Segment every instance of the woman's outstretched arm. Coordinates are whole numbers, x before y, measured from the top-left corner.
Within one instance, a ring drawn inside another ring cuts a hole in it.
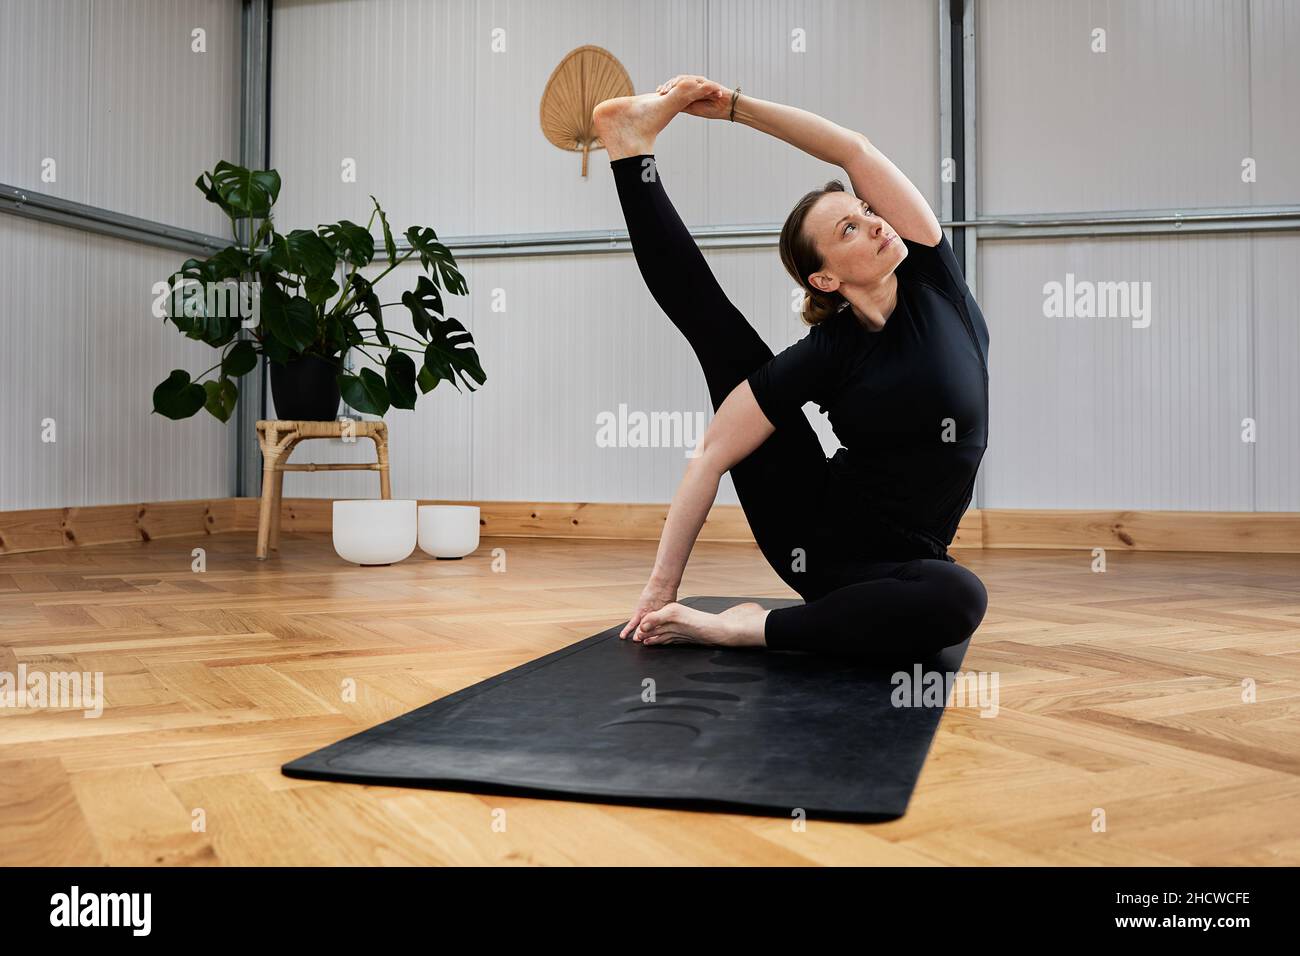
[[[780,139],[825,162],[845,168],[861,149],[865,136],[814,113],[800,108],[755,98],[743,93],[737,98],[734,121]],[[728,90],[728,102],[731,94]]]
[[[777,137],[824,161],[840,166],[849,175],[855,195],[863,199],[904,238],[930,246],[937,244],[942,236],[941,228],[930,206],[914,185],[864,134],[852,131],[820,116],[798,108],[749,97],[742,92],[736,102],[735,121]]]
[[[632,615],[619,636],[639,638],[639,624],[644,615],[674,601],[690,552],[714,502],[722,475],[764,443],[776,430],[759,407],[747,380],[741,382],[722,403],[701,440],[671,503],[651,576]]]
[[[735,100],[734,121],[780,139],[825,162],[841,167],[849,177],[855,194],[863,199],[905,239],[931,246],[940,242],[942,230],[931,208],[912,182],[863,134],[844,127],[810,111],[753,97],[743,92]],[[704,98],[686,108],[685,112],[711,119],[728,119],[731,113],[732,90],[709,80],[710,85]],[[664,93],[676,82],[676,77],[661,86],[658,91]]]

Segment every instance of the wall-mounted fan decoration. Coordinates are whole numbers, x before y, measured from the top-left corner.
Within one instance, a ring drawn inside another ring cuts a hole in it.
[[[581,176],[587,177],[588,153],[593,148],[604,148],[594,131],[592,115],[595,106],[606,98],[633,95],[634,89],[625,67],[608,51],[595,45],[584,45],[567,54],[553,72],[547,83],[541,99],[540,118],[542,131],[550,142],[561,149],[582,152]]]

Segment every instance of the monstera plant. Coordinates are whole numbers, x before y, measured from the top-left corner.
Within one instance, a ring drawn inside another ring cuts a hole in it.
[[[385,213],[376,199],[366,227],[347,220],[283,234],[275,230],[273,211],[282,183],[276,170],[252,170],[222,161],[195,182],[208,201],[224,210],[236,241],[205,260],[189,259],[160,288],[161,316],[189,338],[200,340],[220,351],[220,360],[193,380],[186,370],[177,369],[153,391],[153,411],[172,419],[185,419],[204,409],[223,422],[229,421],[239,396],[236,380],[256,368],[258,354],[270,360],[277,412],[282,412],[277,374],[313,362],[317,374],[299,380],[333,392],[331,409],[327,395],[320,418],[333,418],[340,394],[357,411],[383,416],[390,407],[413,409],[419,392],[427,393],[445,379],[458,389],[457,376],[471,390],[487,380],[470,334],[457,319],[445,316],[443,294],[463,295],[469,290],[451,252],[428,226],[411,226],[404,233],[409,249],[399,253]],[[399,300],[411,315],[413,334],[384,327],[384,310],[399,303],[381,303],[375,285],[413,256],[424,271]],[[360,273],[376,259],[377,240],[370,232],[377,218],[382,231],[383,269],[368,280]],[[342,358],[354,348],[383,370],[363,366],[356,374],[343,368]],[[233,291],[235,295],[212,295],[213,290]]]

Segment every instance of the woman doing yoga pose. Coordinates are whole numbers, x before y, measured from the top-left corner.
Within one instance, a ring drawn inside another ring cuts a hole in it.
[[[806,111],[745,96],[699,76],[682,75],[647,94],[605,100],[595,108],[596,131],[605,145],[638,267],[655,300],[688,341],[702,366],[715,414],[673,498],[651,576],[622,635],[650,645],[680,642],[829,652],[867,659],[911,661],[967,639],[983,620],[988,596],[977,575],[955,563],[946,550],[972,497],[975,475],[987,444],[987,327],[937,219],[914,185],[866,137]],[[803,317],[812,328],[804,338],[776,356],[726,296],[669,199],[653,151],[656,135],[680,112],[744,123],[844,169],[856,196],[835,180],[801,198],[782,227],[781,261],[806,293]],[[749,602],[715,615],[676,604],[681,575],[725,472],[729,472],[759,548],[773,569],[806,603],[769,611]],[[826,412],[842,448],[829,460],[801,407],[812,400]]]

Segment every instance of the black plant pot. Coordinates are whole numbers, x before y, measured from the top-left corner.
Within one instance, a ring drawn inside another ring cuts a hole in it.
[[[341,398],[336,376],[342,371],[339,359],[327,360],[314,355],[303,355],[285,364],[270,362],[270,379],[276,417],[283,420],[332,421],[336,419]]]

